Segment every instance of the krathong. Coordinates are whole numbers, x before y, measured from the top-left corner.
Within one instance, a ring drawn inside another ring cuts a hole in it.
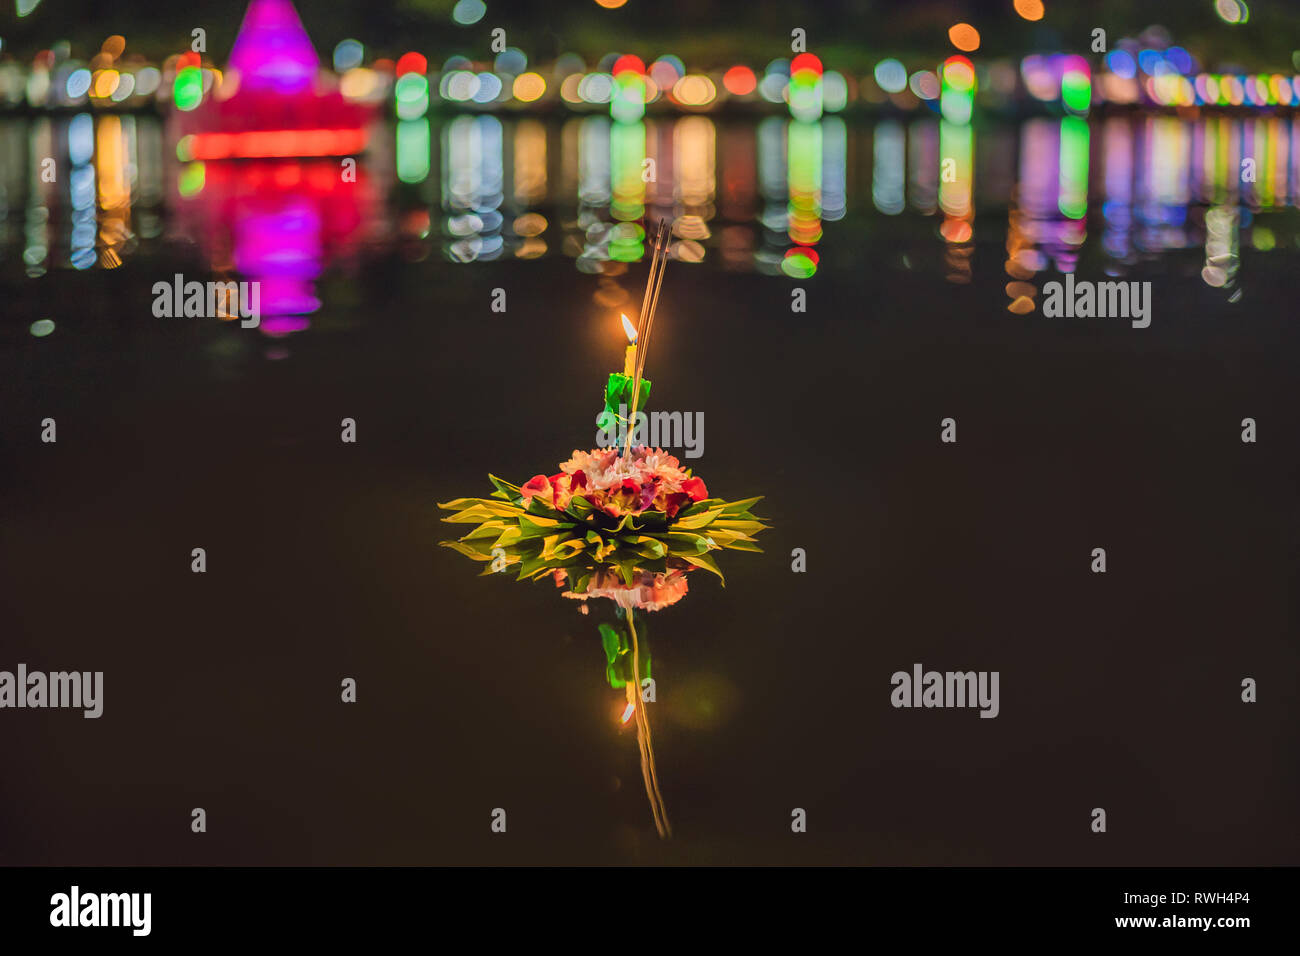
[[[624,724],[635,717],[643,778],[659,836],[671,835],[657,774],[643,688],[651,679],[651,660],[646,640],[646,614],[677,604],[687,595],[689,574],[704,568],[726,583],[714,553],[724,550],[760,551],[754,536],[768,526],[751,512],[759,497],[731,501],[710,496],[704,481],[665,450],[634,443],[637,410],[649,395],[650,384],[642,375],[668,251],[668,230],[662,222],[656,234],[639,327],[623,318],[629,341],[623,373],[611,373],[598,423],[603,430],[618,424],[627,432],[623,445],[576,451],[552,474],[539,474],[519,486],[489,474],[494,490],[488,498],[460,498],[438,505],[451,513],[443,521],[474,526],[464,537],[441,543],[485,564],[484,575],[512,571],[518,580],[550,579],[586,613],[596,599],[613,614],[598,624],[610,687],[625,692]]]

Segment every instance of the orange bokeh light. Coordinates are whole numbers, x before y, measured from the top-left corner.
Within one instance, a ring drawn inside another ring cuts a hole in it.
[[[948,32],[949,39],[956,48],[964,52],[972,52],[978,49],[980,42],[980,35],[974,27],[966,23],[959,23],[952,26]]]
[[[736,65],[727,70],[723,78],[723,86],[733,95],[742,96],[750,94],[756,89],[757,83],[754,73],[749,67],[742,65]]]
[[[1037,21],[1042,19],[1045,13],[1045,9],[1041,0],[1014,0],[1014,10],[1023,18],[1030,21]]]

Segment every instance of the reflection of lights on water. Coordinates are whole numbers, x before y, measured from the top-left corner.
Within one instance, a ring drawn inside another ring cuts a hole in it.
[[[905,144],[903,128],[900,122],[890,119],[879,122],[874,130],[873,147],[872,196],[875,207],[885,215],[897,215],[903,212],[905,203],[904,191],[905,175]]]
[[[812,277],[818,269],[819,257],[814,249],[802,246],[795,246],[788,250],[781,261],[781,271],[790,278],[803,279]]]
[[[959,124],[943,120],[940,125],[940,150],[944,172],[940,178],[938,198],[939,208],[949,216],[965,219],[972,215],[973,132],[969,124]]]
[[[67,133],[69,158],[72,165],[77,166],[89,162],[93,155],[93,121],[91,115],[87,113],[75,115],[69,123]]]
[[[792,122],[787,132],[788,164],[788,213],[787,232],[791,241],[800,245],[811,246],[821,239],[823,133],[822,124],[813,122]]]
[[[72,209],[69,260],[72,266],[79,270],[88,269],[97,262],[94,247],[96,235],[96,195],[95,172],[90,163],[94,153],[94,122],[91,114],[83,113],[73,117],[68,126],[68,150],[72,168],[69,175],[69,195]]]
[[[641,219],[645,213],[646,187],[642,164],[646,154],[646,125],[640,122],[630,123],[614,122],[610,129],[610,183],[611,187],[610,212],[612,218],[626,223]],[[638,261],[641,255],[640,235],[633,236],[623,229],[617,237],[628,241],[620,244],[620,254],[612,257],[625,261]]]
[[[598,207],[609,204],[610,192],[610,120],[605,116],[592,116],[578,121],[577,135],[578,154],[576,191],[579,204]]]
[[[458,116],[442,129],[442,201],[449,228],[466,224],[473,227],[455,238],[447,248],[448,257],[457,262],[495,259],[503,249],[501,230],[504,221],[499,209],[504,199],[503,130],[501,122],[494,115]]]
[[[121,251],[130,235],[129,225],[132,185],[135,165],[129,161],[134,143],[135,119],[131,117],[122,118],[115,115],[99,116],[96,140],[95,165],[97,177],[99,206],[102,211],[99,228],[100,262],[105,268],[113,268],[121,264]]]
[[[938,123],[934,118],[924,117],[911,122],[908,129],[907,155],[908,159],[908,191],[912,208],[926,216],[936,212],[941,161]]]
[[[1087,121],[1078,117],[1068,116],[1062,118],[1060,130],[1058,207],[1061,213],[1070,219],[1081,220],[1086,216],[1090,133]]]
[[[513,140],[514,150],[513,161],[513,196],[515,203],[525,207],[540,204],[546,201],[548,186],[547,158],[548,154],[547,129],[539,120],[525,119],[515,123]],[[541,221],[544,229],[545,220],[537,216]],[[540,230],[531,234],[536,236]]]
[[[757,132],[758,174],[759,190],[764,201],[760,211],[760,221],[765,231],[764,240],[765,247],[783,244],[789,218],[787,199],[786,123],[775,117],[768,117],[759,123]],[[755,254],[755,265],[760,271],[776,274],[780,268],[779,253],[765,248]]]
[[[945,277],[948,282],[965,283],[970,282],[974,211],[973,206],[973,131],[969,122],[955,123],[945,119],[940,123],[940,152],[946,173],[940,177],[938,201],[945,218],[939,229],[940,234],[947,244],[944,259],[947,270]],[[974,85],[973,71],[968,81]]]
[[[431,140],[429,120],[422,118],[410,120],[402,120],[397,123],[395,157],[397,179],[405,183],[420,183],[428,177],[431,167]]]
[[[1102,129],[1103,142],[1102,155],[1104,171],[1103,181],[1105,198],[1102,204],[1103,226],[1102,243],[1104,251],[1113,259],[1126,260],[1132,253],[1128,235],[1132,224],[1132,136],[1131,125],[1124,117],[1110,117]]]
[[[1206,211],[1205,219],[1206,227],[1205,262],[1201,275],[1206,284],[1216,288],[1234,288],[1238,269],[1240,213],[1234,206],[1217,206]]]
[[[702,116],[680,118],[673,126],[673,199],[681,205],[686,215],[696,216],[703,212],[711,211],[716,189],[716,129],[712,120]],[[701,238],[697,235],[685,238]]]
[[[645,231],[639,223],[631,222],[623,222],[611,226],[605,234],[608,258],[616,262],[624,263],[638,261],[644,255],[644,245]]]
[[[627,703],[620,719],[620,723],[625,724],[629,722],[635,713],[635,704],[632,702]]]

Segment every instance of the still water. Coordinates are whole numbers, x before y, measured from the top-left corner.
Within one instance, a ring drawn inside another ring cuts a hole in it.
[[[371,130],[369,152],[357,162],[180,162],[172,139],[153,116],[83,115],[0,120],[0,253],[34,278],[52,269],[111,269],[179,243],[194,243],[205,270],[269,281],[270,333],[304,329],[321,303],[314,284],[324,274],[389,254],[413,262],[435,256],[459,263],[563,257],[581,272],[609,277],[647,254],[642,217],[673,219],[678,262],[806,279],[823,265],[852,268],[861,230],[902,236],[923,221],[932,241],[902,258],[904,268],[936,268],[949,282],[969,281],[973,243],[1006,240],[1005,273],[1024,282],[1049,269],[1068,273],[1093,246],[1099,271],[1115,276],[1170,251],[1202,250],[1203,281],[1236,292],[1239,247],[1296,250],[1294,221],[1278,214],[1300,200],[1300,128],[1291,118],[1120,114],[1096,120],[1035,118],[1012,124],[954,125],[933,117],[803,123],[776,118],[730,121],[695,115],[661,122],[615,123],[601,116],[556,121],[476,115],[402,121]],[[601,305],[617,297],[605,287]]]
[[[0,119],[0,350],[4,599],[0,606],[6,663],[106,672],[105,714],[90,733],[42,736],[31,711],[10,715],[34,731],[0,737],[0,761],[24,779],[1,798],[0,854],[12,863],[818,862],[904,864],[1278,864],[1300,853],[1265,825],[1300,799],[1295,727],[1284,712],[1234,705],[1238,674],[1295,673],[1297,482],[1294,307],[1300,132],[1290,118],[1127,114],[951,128],[930,117],[800,123],[695,117],[643,124],[466,116],[377,127],[352,179],[338,161],[183,164],[161,122],[144,114]],[[596,624],[548,585],[488,578],[446,548],[436,502],[489,494],[488,471],[520,483],[593,443],[604,378],[623,364],[618,312],[636,310],[645,273],[641,215],[674,219],[674,249],[647,368],[659,406],[704,416],[704,456],[690,462],[716,496],[762,496],[764,554],[724,554],[727,583],[693,580],[687,598],[648,617],[659,700],[651,706],[659,773],[675,839],[655,836],[620,695],[608,687]],[[915,666],[1000,672],[1000,716],[891,709],[889,675]],[[1152,323],[1043,316],[1041,286],[1069,271],[1152,282]],[[262,281],[262,324],[155,316],[153,288],[177,275]],[[1107,801],[1124,808],[1125,842],[1089,840],[1087,810]],[[1086,573],[1089,550],[1103,543],[1112,562],[1104,581]],[[210,838],[197,843],[187,826],[192,806],[207,809]],[[1244,415],[1261,423],[1258,445],[1237,440]],[[508,836],[489,832],[494,807],[509,812]],[[342,679],[357,680],[357,704],[339,703]],[[190,573],[192,548],[206,549],[207,573]],[[808,833],[790,833],[793,809],[807,811]],[[58,443],[39,441],[44,419],[57,421]],[[943,419],[955,419],[957,443],[939,442]],[[340,442],[342,419],[356,422],[356,444]],[[1232,753],[1233,774],[1204,755]]]

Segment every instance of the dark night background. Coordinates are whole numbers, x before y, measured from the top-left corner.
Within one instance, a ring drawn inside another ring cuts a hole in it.
[[[521,482],[591,444],[603,377],[621,364],[621,345],[590,297],[597,283],[562,257],[465,265],[374,250],[355,273],[328,273],[312,328],[278,344],[230,324],[151,316],[153,282],[206,269],[195,247],[169,236],[116,269],[26,276],[14,255],[0,261],[0,669],[104,670],[105,715],[94,721],[66,709],[0,712],[0,863],[14,864],[822,863],[884,865],[1265,865],[1300,860],[1297,677],[1298,519],[1296,248],[1243,256],[1240,302],[1202,284],[1203,251],[1192,247],[1143,260],[1124,278],[1153,282],[1152,326],[1006,312],[1006,211],[977,214],[970,284],[947,284],[935,218],[854,215],[831,225],[805,314],[790,313],[790,280],[679,262],[669,266],[648,370],[657,407],[705,412],[705,456],[692,464],[717,496],[764,495],[764,555],[724,554],[727,587],[695,574],[688,598],[650,619],[659,701],[649,709],[674,840],[655,838],[631,734],[618,731],[595,624],[552,586],[476,577],[479,568],[445,548],[437,501],[489,493],[488,471]],[[842,15],[904,40],[937,8],[958,15],[993,4],[905,4],[837,3],[757,6],[743,27],[718,4],[690,2],[624,12],[635,36],[654,25],[685,57],[699,23],[775,57],[793,24],[830,31]],[[347,34],[436,52],[440,30],[420,28],[426,4],[298,4],[321,53]],[[918,662],[930,670],[999,670],[1002,712],[891,709],[889,676]],[[229,49],[233,5],[197,2],[138,16],[165,54],[211,10],[210,51]],[[121,6],[79,3],[67,36],[133,32]],[[518,15],[533,37],[593,19],[590,2]],[[1078,24],[1106,23],[1129,5],[1079,5]],[[1078,274],[1100,277],[1103,258],[1090,241]],[[50,0],[23,27],[49,39]],[[1032,26],[1019,25],[991,42],[1021,47]],[[1180,4],[1145,4],[1135,30]],[[956,418],[959,443],[940,444],[939,421]],[[339,442],[341,418],[357,419],[358,444]],[[808,834],[790,833],[791,808],[808,810]],[[488,831],[492,808],[508,810],[508,834]],[[339,702],[342,678],[358,680],[358,703]],[[57,419],[58,444],[40,443],[42,418]],[[207,549],[207,574],[190,573],[191,548]],[[1092,548],[1106,548],[1108,573],[1089,573]],[[1243,677],[1259,681],[1258,703],[1240,702]],[[190,832],[191,808],[206,808],[208,833]],[[1108,833],[1090,832],[1091,808],[1106,808]],[[489,311],[493,288],[508,290],[508,313]],[[1258,443],[1239,441],[1245,416],[1258,420]],[[58,331],[38,340],[27,327],[45,316]],[[794,547],[807,549],[807,573],[790,572]],[[1213,11],[1187,10],[1188,35]],[[644,264],[622,278],[638,295]]]

